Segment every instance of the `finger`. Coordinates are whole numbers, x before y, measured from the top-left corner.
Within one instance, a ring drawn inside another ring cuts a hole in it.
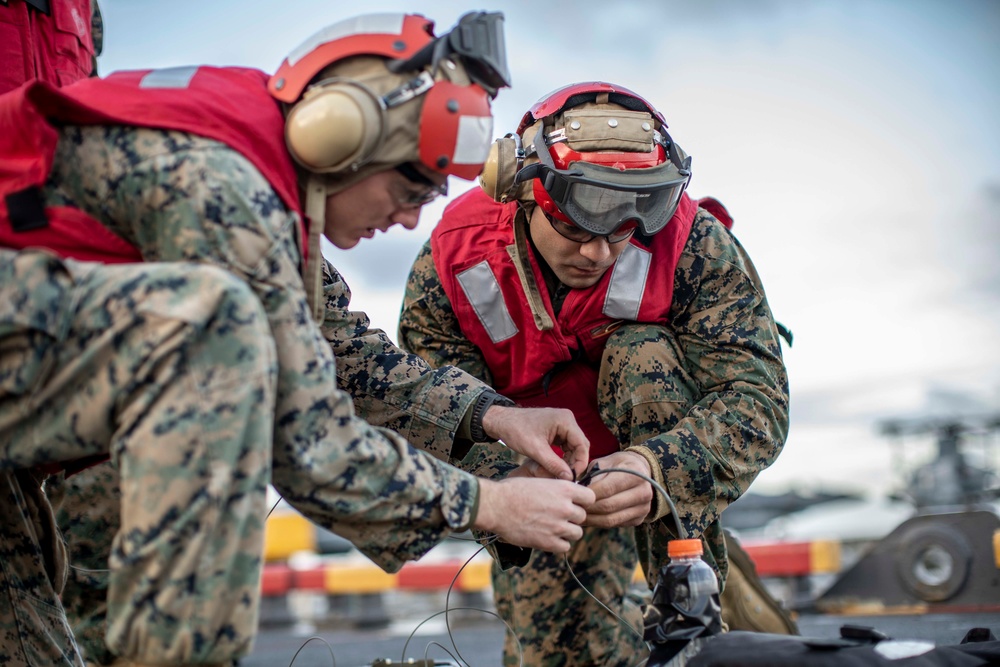
[[[574,504],[588,510],[596,501],[597,497],[592,489],[578,485],[574,485],[572,488],[572,492],[571,499]]]
[[[560,532],[560,536],[572,543],[580,540],[583,535],[583,531],[582,527],[572,523],[564,524],[564,529]]]
[[[557,538],[554,538],[549,548],[545,548],[545,550],[558,554],[568,553],[572,545],[569,541]]]
[[[573,480],[574,476],[570,466],[549,447],[546,447],[531,458],[553,477],[569,481]]]
[[[644,508],[648,511],[651,499],[651,495],[641,488],[630,488],[613,496],[605,498],[598,498],[595,503],[588,508],[588,513],[595,515],[608,515],[624,511],[630,508]]]
[[[624,511],[616,513],[604,515],[596,515],[588,514],[587,520],[583,522],[582,526],[588,527],[605,528],[612,528],[624,526],[633,526],[641,524],[646,515],[638,511]]]
[[[506,476],[509,478],[538,479],[553,479],[551,475],[535,461],[531,459],[526,459],[523,463]]]
[[[566,511],[564,518],[569,522],[575,525],[583,524],[586,520],[588,516],[588,511],[584,508],[576,505],[572,505],[571,508]]]
[[[590,445],[589,441],[578,428],[576,427],[558,444],[563,451],[566,464],[575,471],[577,476],[581,476],[586,470],[589,461]],[[578,432],[578,436],[574,437],[576,432]]]

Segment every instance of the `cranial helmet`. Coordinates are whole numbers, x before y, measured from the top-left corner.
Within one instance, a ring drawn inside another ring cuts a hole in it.
[[[691,160],[670,137],[664,117],[646,101],[628,89],[604,82],[589,82],[566,86],[543,97],[524,115],[516,132],[494,142],[480,178],[480,185],[495,201],[533,201],[549,215],[604,237],[628,225],[650,235],[662,230],[673,215],[691,176]]]
[[[287,56],[268,83],[270,94],[288,106],[286,122],[286,144],[295,161],[308,172],[342,177],[345,182],[407,162],[420,162],[434,171],[471,180],[479,174],[493,138],[490,102],[500,88],[510,85],[504,47],[502,14],[478,12],[464,15],[454,29],[440,38],[433,35],[433,22],[416,14],[375,14],[361,16],[329,26],[314,35]]]

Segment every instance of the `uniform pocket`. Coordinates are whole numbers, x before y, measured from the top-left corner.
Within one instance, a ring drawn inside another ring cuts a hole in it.
[[[53,24],[55,28],[53,37],[55,50],[53,57],[53,65],[61,85],[65,85],[89,76],[93,66],[93,47],[90,35],[90,18],[89,2],[72,1],[50,2]],[[85,12],[83,5],[87,6]]]

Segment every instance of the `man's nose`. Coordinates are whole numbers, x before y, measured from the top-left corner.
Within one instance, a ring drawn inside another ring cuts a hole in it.
[[[411,230],[415,229],[418,225],[421,208],[415,208],[411,209],[401,209],[396,211],[393,215],[391,219],[394,224],[399,224],[406,229]]]
[[[610,245],[605,237],[598,236],[585,243],[581,244],[580,249],[580,253],[588,259],[594,262],[598,262],[609,257],[611,253]]]

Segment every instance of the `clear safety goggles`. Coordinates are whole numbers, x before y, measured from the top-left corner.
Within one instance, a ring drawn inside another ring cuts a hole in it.
[[[675,164],[675,152],[671,150],[671,159],[654,167],[623,170],[581,161],[573,162],[566,171],[556,167],[546,146],[540,129],[535,143],[540,162],[526,167],[518,173],[517,180],[522,182],[536,177],[557,208],[577,226],[595,235],[608,236],[616,234],[621,228],[636,225],[644,235],[652,235],[662,230],[670,220],[690,179],[690,171],[687,160],[682,168]]]

